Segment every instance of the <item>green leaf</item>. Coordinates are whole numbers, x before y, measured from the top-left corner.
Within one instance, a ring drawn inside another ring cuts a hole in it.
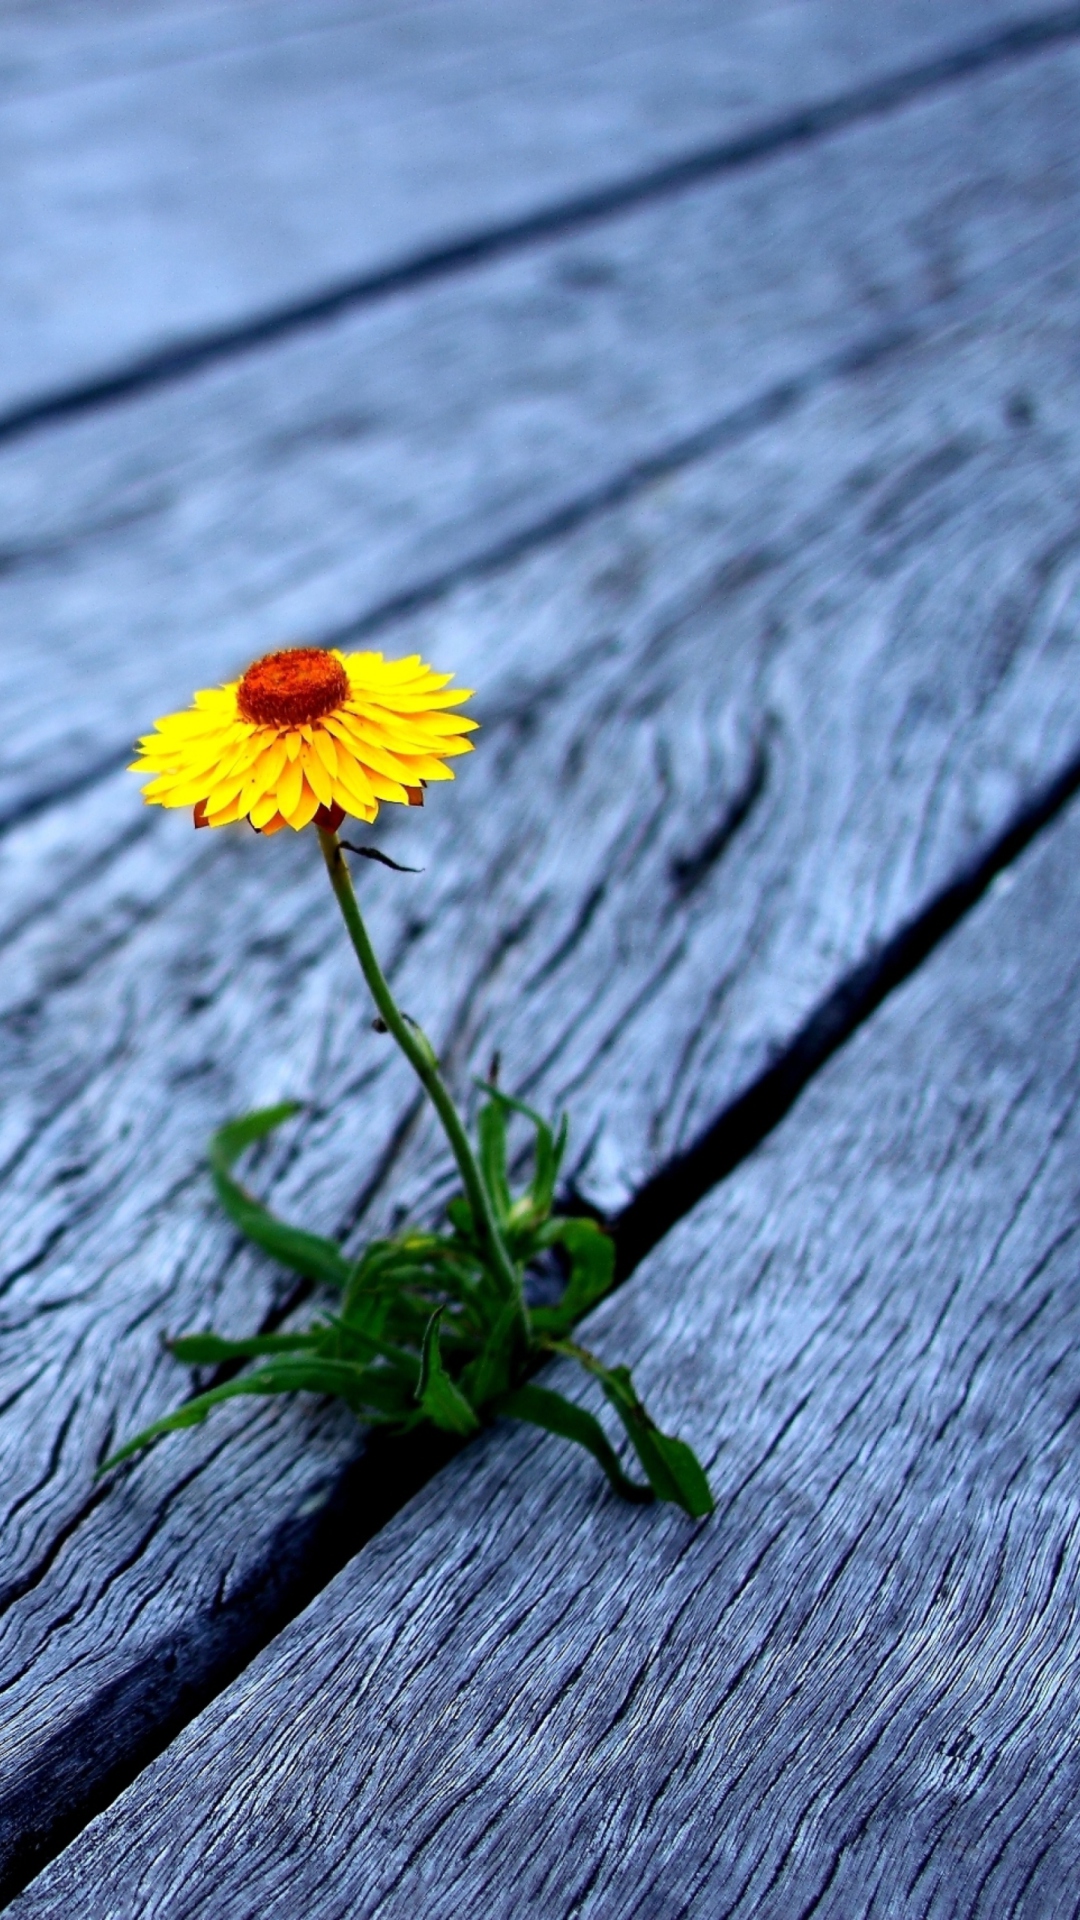
[[[704,1518],[714,1510],[714,1503],[705,1473],[689,1445],[660,1431],[635,1391],[629,1370],[624,1366],[609,1368],[578,1344],[547,1337],[541,1343],[548,1351],[574,1359],[599,1381],[604,1393],[618,1415],[658,1498],[677,1504],[693,1518]]]
[[[529,1423],[582,1446],[598,1461],[615,1490],[624,1498],[641,1503],[648,1502],[654,1497],[652,1488],[639,1485],[626,1476],[615,1453],[598,1421],[586,1410],[557,1392],[528,1383],[503,1396],[494,1403],[494,1410],[505,1416]]]
[[[549,1244],[561,1244],[571,1256],[571,1269],[567,1285],[560,1300],[555,1306],[530,1309],[531,1323],[538,1331],[557,1334],[564,1333],[610,1290],[614,1278],[615,1242],[592,1220],[586,1217],[553,1221]]]
[[[534,1177],[530,1190],[532,1202],[538,1219],[545,1219],[551,1211],[559,1170],[568,1138],[568,1119],[564,1114],[560,1121],[557,1135],[553,1136],[550,1127],[544,1126],[538,1130],[536,1145],[536,1161]]]
[[[355,1262],[345,1291],[340,1311],[342,1320],[352,1324],[365,1325],[384,1314],[387,1299],[398,1289],[398,1271],[402,1257],[401,1243],[396,1241],[375,1241],[368,1246],[359,1260]]]
[[[253,1111],[225,1125],[216,1131],[212,1138],[210,1152],[211,1164],[219,1163],[226,1168],[231,1167],[244,1150],[269,1134],[287,1119],[301,1110],[300,1103],[292,1101]]]
[[[474,1084],[506,1113],[514,1112],[530,1120],[538,1133],[551,1131],[549,1125],[538,1112],[526,1103],[508,1094],[490,1082],[477,1079]]]
[[[483,1178],[499,1225],[504,1225],[510,1208],[511,1200],[506,1171],[507,1134],[505,1113],[498,1101],[490,1100],[480,1111],[477,1118],[477,1130],[480,1148],[480,1161]]]
[[[376,1261],[364,1255],[346,1289],[340,1317],[351,1324],[366,1325],[386,1311],[386,1301],[411,1293],[419,1304],[419,1296],[442,1295],[458,1300],[476,1318],[480,1311],[481,1278],[478,1268],[461,1257],[461,1249],[456,1243],[409,1235],[388,1249],[385,1242]],[[431,1309],[430,1303],[424,1315],[425,1325]]]
[[[706,1475],[691,1448],[678,1438],[664,1434],[656,1425],[636,1393],[629,1370],[623,1366],[607,1369],[595,1363],[589,1370],[595,1373],[607,1398],[617,1413],[658,1498],[679,1505],[691,1518],[704,1518],[714,1511],[714,1502]]]
[[[169,1350],[180,1362],[191,1365],[214,1365],[271,1354],[317,1348],[323,1337],[321,1331],[312,1331],[259,1336],[238,1340],[227,1339],[211,1333],[182,1336],[165,1342]]]
[[[512,1299],[504,1303],[488,1333],[481,1353],[464,1371],[461,1381],[473,1406],[481,1407],[494,1397],[505,1393],[509,1386],[516,1350],[515,1334],[520,1324],[520,1308],[517,1300]]]
[[[380,1405],[370,1390],[374,1383],[376,1394],[382,1395],[381,1385],[360,1369],[341,1362],[312,1358],[282,1359],[247,1375],[223,1384],[189,1400],[173,1412],[152,1423],[116,1450],[98,1471],[103,1474],[163,1434],[201,1424],[214,1407],[241,1396],[279,1394],[305,1390],[345,1399],[356,1413]],[[408,1419],[407,1411],[391,1417]]]
[[[286,1103],[255,1111],[219,1129],[212,1138],[209,1157],[215,1187],[223,1208],[231,1220],[249,1239],[284,1265],[308,1278],[343,1288],[349,1282],[353,1269],[334,1242],[294,1227],[276,1217],[232,1177],[231,1166],[245,1148],[264,1137],[299,1109],[295,1103]]]
[[[543,1220],[551,1210],[556,1182],[568,1135],[568,1122],[565,1115],[560,1122],[557,1138],[551,1127],[535,1109],[486,1082],[477,1081],[478,1085],[505,1114],[517,1113],[530,1121],[536,1131],[534,1177],[528,1192],[529,1208],[536,1220]]]
[[[364,1359],[388,1359],[394,1370],[412,1383],[417,1379],[417,1356],[402,1346],[396,1346],[392,1340],[382,1340],[379,1335],[338,1319],[331,1319],[323,1331],[322,1347],[329,1348],[326,1359],[344,1359],[351,1367],[356,1364],[356,1349],[360,1349]],[[335,1342],[347,1348],[345,1354],[334,1354],[331,1349]]]
[[[358,1402],[352,1409],[367,1422],[381,1421],[392,1424],[403,1430],[417,1425],[424,1417],[415,1404],[414,1383],[383,1367],[358,1370],[356,1393]]]
[[[461,1195],[453,1197],[447,1204],[446,1213],[452,1225],[461,1238],[470,1243],[475,1242],[475,1234],[472,1210],[467,1200]]]
[[[419,1376],[415,1397],[424,1415],[442,1430],[465,1435],[479,1431],[480,1422],[468,1401],[446,1371],[443,1364],[440,1346],[440,1325],[444,1309],[439,1308],[431,1316],[424,1334]]]

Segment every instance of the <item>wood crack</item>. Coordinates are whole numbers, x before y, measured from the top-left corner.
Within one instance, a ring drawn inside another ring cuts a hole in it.
[[[640,1190],[614,1222],[620,1279],[626,1277],[654,1245],[713,1187],[723,1179],[779,1124],[814,1076],[896,988],[912,975],[985,893],[991,884],[1080,790],[1080,754],[1043,788],[995,841],[874,954],[850,971],[814,1012],[779,1058],[724,1110],[693,1146],[660,1169]]]

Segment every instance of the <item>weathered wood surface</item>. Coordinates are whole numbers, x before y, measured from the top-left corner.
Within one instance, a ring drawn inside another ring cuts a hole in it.
[[[501,1428],[457,1458],[12,1909],[13,1920],[66,1916],[84,1899],[110,1920],[266,1915],[375,1916],[791,1916],[1063,1916],[1077,1913],[1080,1503],[1074,1469],[1080,1386],[1080,1117],[1080,816],[1074,807],[825,1071],[772,1139],[678,1227],[586,1329],[599,1352],[631,1357],[661,1418],[687,1432],[710,1464],[719,1510],[706,1524],[622,1507],[568,1448]]]
[[[526,660],[578,621],[577,656],[496,714],[459,788],[389,842],[429,867],[421,880],[377,876],[366,891],[404,1003],[432,1028],[458,1079],[500,1042],[510,1083],[574,1106],[583,1179],[622,1192],[783,1047],[824,996],[1004,828],[1080,738],[1075,622],[1074,276],[1064,273],[974,322],[814,398],[779,425],[438,612],[417,636],[441,656],[461,622],[516,636]],[[192,835],[183,822],[136,817],[118,784],[10,833],[4,854],[16,882],[80,836],[95,808],[128,809],[128,838],[8,940],[5,966],[7,1070],[2,1454],[9,1587],[0,1627],[0,1669],[6,1678],[4,1844],[10,1871],[210,1688],[309,1577],[308,1557],[354,1538],[379,1510],[385,1466],[357,1474],[347,1511],[319,1512],[356,1445],[347,1419],[297,1404],[232,1417],[158,1450],[108,1496],[92,1489],[92,1468],[116,1434],[176,1401],[186,1378],[156,1348],[160,1329],[198,1323],[250,1328],[285,1300],[273,1269],[237,1254],[213,1208],[200,1164],[206,1132],[227,1113],[289,1090],[317,1101],[297,1140],[262,1165],[278,1204],[320,1227],[368,1228],[396,1205],[430,1206],[444,1173],[427,1130],[412,1124],[407,1083],[368,1026],[347,958],[303,844]],[[1009,403],[1027,392],[1036,421],[1018,425]]]
[[[745,437],[810,382],[826,383],[846,356],[873,356],[892,338],[938,324],[998,268],[1024,283],[1037,268],[1025,248],[1051,261],[1070,256],[1077,222],[1080,52],[1060,49],[775,160],[747,175],[681,193],[580,236],[363,314],[178,387],[0,450],[1,697],[8,720],[0,746],[0,822],[122,760],[149,717],[289,633],[380,631],[403,598],[435,599],[468,569],[490,569],[518,543],[543,543],[614,495],[643,488],[718,443]],[[454,635],[455,656],[469,669],[468,635]]]
[[[366,6],[334,0],[213,6],[10,8],[0,23],[0,161],[6,190],[0,273],[6,320],[0,411],[9,414],[73,384],[91,383],[188,337],[235,327],[357,281],[725,142],[894,72],[932,61],[961,40],[992,45],[1004,29],[1080,23],[1043,0],[913,0],[870,11],[853,0],[762,5],[759,0],[670,0],[663,8],[633,0],[552,0],[548,6],[483,0]]]
[[[1077,718],[1067,700],[1072,638],[1058,611],[1070,588],[1073,481],[1066,350],[1076,299],[1067,275],[1009,313],[984,304],[965,332],[811,397],[802,411],[544,554],[426,615],[422,644],[517,630],[502,723],[424,834],[426,929],[400,882],[373,889],[409,998],[475,1060],[498,1037],[519,1081],[548,1057],[538,1094],[570,1093],[585,1125],[607,1108],[609,1139],[593,1156],[622,1185],[687,1134],[785,1038],[839,976],[951,875],[1075,746]],[[365,1028],[344,957],[299,849],[273,850],[280,892],[263,900],[266,850],[251,840],[194,841],[180,823],[135,819],[43,919],[39,877],[58,842],[82,849],[99,808],[132,822],[129,799],[108,789],[8,836],[9,899],[20,878],[39,893],[7,943],[8,1087],[7,1308],[9,1608],[4,1620],[13,1846],[24,1843],[29,1802],[42,1819],[173,1705],[290,1579],[307,1537],[275,1538],[348,1453],[349,1427],[296,1410],[220,1427],[146,1464],[120,1497],[84,1511],[91,1469],[110,1433],[176,1398],[177,1370],[152,1355],[158,1328],[206,1315],[240,1327],[274,1304],[275,1279],[245,1262],[232,1265],[197,1169],[205,1131],[228,1109],[287,1087],[318,1092],[341,1123],[325,1159],[326,1116],[316,1119],[278,1193],[326,1224],[349,1218],[408,1096]],[[776,732],[762,803],[717,869],[716,826],[750,789],[765,712]],[[825,744],[849,727],[853,700],[872,712],[836,820],[837,789],[814,787]],[[926,755],[912,741],[911,701],[940,678],[941,627],[954,633],[954,711],[925,713]],[[986,651],[1032,567],[1031,603],[1004,656]],[[420,1140],[385,1201],[423,1194],[429,1147]],[[711,1005],[716,1059],[675,1061]],[[1020,387],[1053,431],[1009,415]],[[886,790],[879,777],[897,731],[906,757]],[[445,953],[475,953],[475,976],[445,975]],[[544,664],[537,677],[509,693],[514,661]],[[525,780],[513,774],[523,724],[533,725]],[[904,640],[889,706],[880,669]],[[741,953],[749,1002],[724,984]],[[1055,297],[1060,301],[1061,371],[1052,377]],[[545,684],[560,634],[565,685]],[[821,621],[835,638],[823,672]],[[581,759],[576,789],[560,772]]]
[[[412,297],[383,328],[358,317],[334,332],[321,382],[300,346],[7,451],[2,485],[28,536],[8,573],[4,631],[36,636],[4,653],[4,700],[32,754],[8,763],[8,830],[0,846],[5,949],[0,1445],[7,1558],[0,1641],[6,1748],[0,1799],[0,1862],[13,1879],[159,1741],[386,1510],[386,1462],[359,1462],[344,1507],[333,1503],[357,1441],[348,1420],[297,1405],[234,1417],[155,1454],[108,1496],[90,1482],[110,1438],[177,1400],[186,1377],[155,1351],[159,1329],[211,1320],[238,1331],[286,1307],[280,1275],[237,1253],[210,1203],[200,1163],[205,1133],[228,1112],[289,1090],[316,1102],[297,1137],[262,1162],[277,1201],[323,1227],[363,1232],[398,1209],[433,1206],[444,1172],[394,1064],[372,1036],[332,916],[302,847],[207,835],[134,811],[130,784],[93,771],[150,713],[279,636],[282,611],[345,625],[438,565],[446,580],[414,614],[383,612],[379,643],[459,664],[482,684],[483,750],[425,820],[399,822],[390,845],[429,869],[418,882],[376,876],[367,890],[405,1002],[435,1030],[459,1079],[500,1043],[508,1077],[546,1103],[569,1098],[577,1120],[577,1180],[601,1203],[618,1204],[784,1050],[825,999],[1022,815],[1080,746],[1075,618],[1077,474],[1074,55],[1061,49],[726,184],[610,224],[615,283],[577,246]],[[331,396],[374,349],[388,423],[373,459],[335,441]],[[139,485],[172,482],[157,437],[180,470],[175,513],[138,515]],[[485,311],[499,314],[500,353],[465,349]],[[484,473],[515,431],[525,454]],[[567,315],[565,359],[540,351]],[[65,717],[77,691],[87,722],[73,737]]]

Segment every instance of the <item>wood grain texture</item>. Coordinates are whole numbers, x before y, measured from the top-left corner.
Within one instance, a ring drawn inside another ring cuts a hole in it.
[[[458,1084],[500,1043],[509,1084],[574,1110],[577,1178],[600,1197],[626,1192],[782,1047],[816,1002],[1001,828],[1077,744],[1076,508],[1080,439],[1073,369],[1077,274],[1068,269],[793,405],[783,419],[400,627],[394,640],[445,657],[465,633],[490,661],[515,636],[488,685],[483,749],[423,821],[404,820],[386,844],[429,870],[417,880],[377,874],[364,891],[403,1004],[430,1027]],[[92,1487],[93,1466],[117,1435],[175,1403],[186,1378],[156,1347],[161,1329],[211,1322],[235,1332],[283,1311],[290,1297],[272,1268],[238,1252],[213,1207],[200,1161],[207,1132],[228,1113],[287,1092],[313,1100],[302,1125],[256,1169],[277,1205],[318,1227],[363,1234],[401,1209],[425,1213],[444,1191],[445,1165],[396,1065],[373,1034],[305,844],[192,834],[184,821],[135,814],[118,778],[11,831],[5,840],[5,1077],[0,1450],[7,1552],[0,1643],[6,1743],[0,1798],[0,1857],[13,1877],[245,1657],[308,1579],[310,1558],[340,1550],[384,1513],[386,1464],[357,1462],[345,1506],[333,1502],[357,1438],[347,1417],[299,1403],[236,1414],[154,1452],[111,1493]],[[105,810],[114,839],[79,864]]]
[[[0,411],[89,378],[197,332],[246,323],[255,311],[271,310],[652,167],[882,74],[931,59],[956,43],[1055,12],[1031,0],[908,0],[869,12],[853,0],[709,5],[706,0],[552,0],[545,7],[478,0],[431,0],[405,7],[330,0],[262,0],[249,5],[7,8],[0,26],[0,162],[6,187],[0,282],[7,319]]]
[[[360,1457],[350,1421],[300,1404],[232,1417],[149,1458],[111,1495],[90,1478],[110,1439],[177,1401],[188,1379],[156,1349],[159,1330],[210,1320],[237,1332],[287,1309],[281,1275],[238,1252],[211,1204],[201,1163],[206,1133],[230,1111],[288,1092],[312,1097],[304,1122],[256,1170],[280,1206],[356,1237],[403,1209],[427,1212],[443,1192],[444,1164],[367,1017],[306,850],[142,815],[119,777],[95,777],[94,755],[239,652],[266,643],[285,605],[343,621],[436,560],[445,590],[384,625],[387,646],[421,648],[482,684],[483,750],[423,820],[390,825],[388,845],[429,870],[416,882],[377,876],[364,888],[405,1004],[435,1031],[460,1083],[500,1043],[513,1083],[575,1111],[577,1179],[599,1201],[617,1203],[780,1051],[825,994],[999,832],[1076,749],[1077,283],[1062,232],[1074,203],[1075,62],[1063,55],[932,103],[770,169],[753,191],[670,202],[664,224],[612,225],[616,281],[557,248],[519,281],[476,276],[474,298],[398,309],[405,350],[360,329],[321,374],[277,349],[247,386],[217,374],[191,412],[121,409],[6,455],[6,497],[27,528],[5,609],[6,737],[22,736],[0,856],[4,944],[0,1420],[6,1581],[0,1600],[0,1671],[6,1743],[0,1791],[0,1866],[15,1875],[216,1686],[386,1507],[387,1462]],[[391,420],[371,466],[335,442],[334,383],[372,351]],[[180,503],[155,548],[138,487],[173,483]],[[743,415],[670,458],[673,442],[745,403]],[[604,435],[622,465],[602,502]],[[806,230],[834,237],[812,258],[797,242]],[[497,315],[478,352],[465,346],[486,311]],[[595,496],[579,514],[570,486],[586,479]],[[482,537],[511,549],[472,565]]]
[[[981,279],[1027,281],[1040,262],[1070,256],[1080,203],[1080,54],[1062,50],[775,160],[750,174],[674,196],[577,237],[374,310],[182,386],[0,449],[0,700],[9,719],[0,742],[0,823],[121,763],[149,718],[292,634],[379,633],[402,597],[436,598],[469,568],[483,572],[519,544],[543,544],[620,492],[640,491],[716,443],[731,443],[790,405],[800,385],[827,382],[844,356],[874,355],[890,338],[941,324],[956,303],[978,299]],[[455,635],[450,663],[471,669],[477,651]],[[514,645],[509,633],[495,643],[500,661]],[[490,646],[476,668],[490,676]]]
[[[719,1504],[709,1523],[622,1507],[568,1448],[503,1427],[460,1456],[12,1908],[13,1920],[89,1911],[117,1920],[311,1916],[708,1916],[858,1920],[861,1915],[1064,1917],[1078,1912],[1075,1730],[1080,1686],[1077,1487],[1080,1006],[1080,819],[1074,807],[823,1073],[773,1139],[697,1209],[587,1326],[591,1345],[634,1362],[661,1420],[679,1425],[709,1461]]]

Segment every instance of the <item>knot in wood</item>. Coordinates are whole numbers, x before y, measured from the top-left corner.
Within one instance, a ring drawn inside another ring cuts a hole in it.
[[[252,724],[281,727],[296,726],[315,721],[339,706],[349,695],[349,682],[342,662],[331,653],[318,647],[279,650],[256,661],[244,674],[238,686],[237,703],[241,716]]]

